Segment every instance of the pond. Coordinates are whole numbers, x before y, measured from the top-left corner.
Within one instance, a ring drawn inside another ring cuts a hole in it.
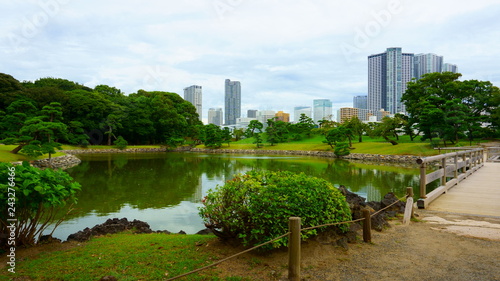
[[[202,198],[212,189],[230,179],[236,174],[254,169],[271,170],[288,170],[326,179],[336,187],[343,185],[353,192],[365,197],[368,201],[379,200],[389,192],[393,192],[399,197],[404,195],[408,186],[418,187],[419,170],[415,167],[411,168],[381,164],[356,163],[337,159],[295,156],[231,155],[212,155],[193,153],[139,153],[135,154],[89,154],[77,155],[83,163],[66,171],[83,186],[78,195],[78,204],[74,205],[75,211],[56,230],[53,236],[65,241],[69,234],[103,223],[109,218],[126,218],[130,220],[138,219],[149,223],[152,230],[167,230],[173,232],[184,231],[189,234],[195,233],[205,227],[198,213]]]

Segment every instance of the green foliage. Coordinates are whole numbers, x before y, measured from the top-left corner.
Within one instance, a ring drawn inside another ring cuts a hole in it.
[[[259,148],[263,146],[263,141],[261,135],[261,133],[255,133],[254,135],[254,139],[255,139],[253,143],[256,144],[257,148]]]
[[[264,172],[252,171],[244,175],[236,176],[214,190],[210,190],[203,202],[204,206],[200,208],[200,214],[208,227],[214,230],[215,234],[222,238],[231,239],[237,239],[245,245],[254,245],[269,241],[287,232],[288,228],[288,218],[294,216],[302,218],[302,228],[324,224],[347,221],[351,221],[351,213],[344,196],[328,182],[322,179],[307,176],[303,173],[297,174],[285,171],[279,172]],[[326,227],[301,232],[303,240],[316,234],[318,230],[324,230]],[[287,245],[287,238],[283,238],[271,244],[275,247]],[[348,231],[348,225],[343,224],[338,227],[343,231]]]
[[[80,185],[76,182],[64,171],[48,169],[42,170],[30,166],[27,162],[23,162],[23,165],[17,166],[13,166],[9,163],[0,163],[0,233],[11,233],[6,227],[9,224],[7,219],[13,218],[17,219],[16,236],[16,245],[33,245],[47,227],[52,223],[56,223],[56,227],[62,220],[57,221],[55,217],[58,212],[68,203],[76,203],[75,193],[80,189]],[[16,198],[14,201],[8,198]]]
[[[350,151],[348,143],[342,142],[340,143],[339,143],[335,146],[334,153],[337,156],[345,156],[350,154]]]
[[[204,131],[203,135],[204,137],[203,141],[205,146],[207,147],[214,148],[218,148],[222,146],[223,138],[222,131],[220,127],[214,124],[209,124],[204,126]]]
[[[119,136],[114,142],[114,147],[120,149],[120,150],[124,150],[127,147],[128,143],[122,136]]]

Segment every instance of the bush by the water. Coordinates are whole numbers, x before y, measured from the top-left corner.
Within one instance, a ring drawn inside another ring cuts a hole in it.
[[[239,175],[228,181],[222,186],[217,186],[215,190],[210,190],[203,202],[204,206],[200,208],[200,213],[207,227],[213,230],[218,237],[229,239],[238,239],[245,245],[255,245],[269,241],[287,232],[289,217],[301,217],[302,228],[351,220],[351,212],[343,194],[326,180],[308,176],[303,173],[297,174],[289,172],[252,171],[244,175]],[[300,232],[303,239],[316,235],[318,231],[327,229],[324,227]],[[285,237],[273,243],[272,246],[278,247],[287,245],[289,238]],[[345,224],[336,227],[342,231],[348,231],[349,226]]]
[[[33,245],[40,237],[45,229],[53,223],[57,226],[61,221],[55,217],[66,204],[76,202],[76,192],[81,188],[80,184],[76,182],[65,171],[48,169],[43,170],[30,166],[28,162],[23,162],[22,165],[14,166],[9,163],[0,163],[0,233],[15,233],[16,241],[16,246],[27,245]],[[17,219],[16,229],[6,227],[11,224],[7,219]]]

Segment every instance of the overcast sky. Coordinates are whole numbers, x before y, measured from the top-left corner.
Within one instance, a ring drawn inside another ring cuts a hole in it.
[[[295,106],[312,106],[312,100],[322,98],[332,100],[334,109],[352,105],[353,96],[367,94],[367,57],[372,54],[381,53],[389,47],[402,47],[405,53],[433,53],[443,56],[445,62],[456,64],[464,79],[487,80],[500,87],[500,0],[479,0],[473,1],[453,0],[437,1],[383,0],[379,1],[299,0],[282,1],[244,0],[139,1],[125,0],[0,0],[0,72],[9,74],[21,81],[49,77],[64,78],[91,87],[101,84],[117,87],[127,94],[143,89],[176,92],[183,97],[183,89],[191,85],[201,85],[203,89],[203,117],[210,107],[224,107],[224,79],[240,80],[242,88],[242,114],[248,109],[285,111],[292,113]]]

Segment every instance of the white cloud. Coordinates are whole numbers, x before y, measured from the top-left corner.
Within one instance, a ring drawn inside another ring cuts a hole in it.
[[[61,77],[91,86],[107,84],[131,93],[141,89],[171,91],[183,95],[183,88],[194,84],[203,86],[204,116],[210,107],[223,107],[224,79],[238,80],[242,82],[243,109],[269,109],[291,111],[295,105],[311,105],[314,98],[330,98],[337,107],[349,105],[354,95],[367,94],[367,56],[385,51],[387,47],[400,46],[404,52],[423,53],[434,53],[444,56],[445,61],[457,64],[464,79],[491,80],[496,86],[500,84],[499,58],[500,24],[497,19],[500,3],[493,0],[480,0],[471,5],[469,1],[431,1],[387,0],[363,2],[356,1],[298,0],[284,2],[255,0],[140,1],[136,0],[104,1],[33,0],[29,1],[2,1],[0,36],[0,59],[3,67],[1,71],[12,75],[19,80],[32,80],[42,77]]]

